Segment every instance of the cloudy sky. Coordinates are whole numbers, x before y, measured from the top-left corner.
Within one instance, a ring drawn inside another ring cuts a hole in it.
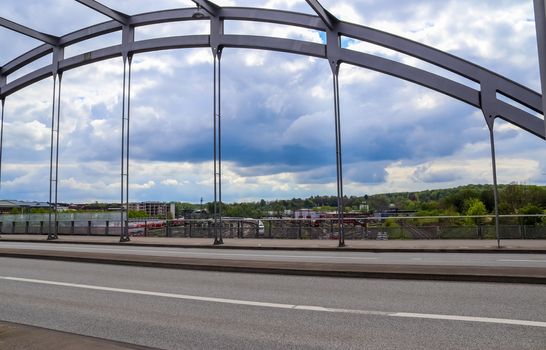
[[[223,131],[223,192],[225,201],[273,199],[335,194],[335,144],[331,72],[325,60],[258,50],[226,49],[222,57]],[[492,181],[488,133],[481,111],[423,87],[371,71],[346,65],[341,67],[341,112],[345,194],[356,195],[440,188]],[[212,55],[209,48],[165,51],[136,55],[133,61],[131,125],[131,173],[130,200],[212,201]],[[395,33],[470,60],[538,91],[540,84],[532,0],[405,0],[322,0],[322,4],[340,19]],[[63,77],[59,188],[59,202],[119,201],[122,62],[119,57],[66,72]],[[0,199],[48,200],[52,78],[10,95],[6,101]],[[546,184],[546,142],[499,120],[496,124],[499,183]],[[50,34],[61,35],[108,19],[71,0],[2,0],[0,16]],[[277,25],[228,22],[225,32],[285,37],[320,43],[324,42],[319,32]],[[102,0],[104,4],[129,14],[180,7],[194,7],[190,0]],[[136,40],[167,36],[209,32],[205,22],[157,25],[136,29]],[[0,27],[0,66],[40,43]],[[313,14],[304,0],[216,0],[218,5],[263,7]],[[353,40],[342,43],[348,48],[375,54],[453,77],[444,71],[398,53]],[[65,57],[120,43],[119,32],[66,48]],[[49,64],[50,55],[30,66],[34,69]],[[8,82],[29,72],[25,68],[8,77]]]

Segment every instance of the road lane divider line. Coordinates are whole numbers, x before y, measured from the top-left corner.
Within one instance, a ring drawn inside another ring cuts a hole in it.
[[[500,262],[539,262],[546,263],[546,260],[534,259],[535,260],[527,259],[500,259],[495,261]]]
[[[395,313],[388,315],[395,317],[420,318],[429,319],[449,320],[462,321],[476,322],[491,323],[504,324],[515,325],[528,326],[541,327],[546,327],[546,322],[535,321],[521,320],[499,318],[479,317],[466,316],[448,315],[431,314],[409,313]]]
[[[39,284],[67,287],[103,291],[131,294],[172,298],[199,301],[203,301],[221,303],[243,305],[258,306],[275,308],[290,309],[294,308],[297,305],[249,301],[234,299],[230,299],[210,297],[195,296],[189,295],[168,293],[128,289],[107,287],[101,286],[71,283],[23,278],[0,276],[0,279],[14,281]]]
[[[227,304],[250,306],[266,307],[270,308],[299,310],[321,312],[353,314],[383,316],[388,317],[411,318],[433,319],[437,320],[460,321],[488,323],[537,327],[546,328],[546,322],[525,320],[483,317],[419,313],[389,312],[368,310],[333,308],[319,306],[276,303],[254,301],[189,295],[149,291],[108,287],[92,285],[42,280],[4,276],[0,276],[0,280],[4,280],[20,282],[85,289],[92,290],[161,297],[196,301],[211,302]]]

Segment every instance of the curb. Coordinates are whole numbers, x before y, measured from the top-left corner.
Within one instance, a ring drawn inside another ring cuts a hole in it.
[[[282,246],[244,246],[222,245],[202,245],[180,244],[143,243],[113,242],[90,242],[88,241],[34,240],[12,239],[2,240],[0,236],[0,242],[33,243],[56,244],[100,245],[113,246],[126,246],[145,247],[168,248],[180,248],[187,249],[191,248],[202,249],[249,250],[264,250],[305,251],[345,251],[349,252],[398,253],[465,253],[494,254],[498,253],[509,254],[546,254],[546,249],[510,248],[413,248],[362,248],[340,247],[298,247],[290,246],[286,247]]]
[[[27,325],[14,322],[0,320],[0,346],[5,346],[6,349],[47,350],[69,349],[92,350],[96,349],[125,350],[159,350],[159,349],[107,339],[84,335],[62,331],[36,326]]]
[[[36,259],[129,266],[227,272],[272,274],[325,277],[362,278],[451,281],[546,284],[546,269],[540,268],[494,267],[450,266],[360,264],[342,263],[323,263],[235,260],[188,258],[157,256],[140,256],[125,254],[89,253],[81,252],[77,254],[70,252],[38,251],[28,251],[13,249],[0,249],[0,257]]]

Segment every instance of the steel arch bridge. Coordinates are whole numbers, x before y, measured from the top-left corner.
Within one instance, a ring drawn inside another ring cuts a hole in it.
[[[131,66],[133,55],[153,51],[187,48],[211,48],[214,61],[213,122],[214,128],[214,245],[223,243],[221,231],[216,228],[221,224],[222,177],[221,164],[221,103],[220,86],[222,49],[227,48],[245,48],[277,51],[326,59],[331,67],[334,96],[339,239],[339,246],[344,246],[343,213],[343,178],[338,74],[341,63],[348,64],[387,74],[432,89],[482,110],[490,136],[494,190],[497,240],[498,236],[498,207],[494,134],[494,120],[500,118],[542,139],[546,139],[546,120],[538,116],[546,111],[546,0],[534,0],[534,5],[542,89],[542,94],[473,63],[426,45],[375,29],[339,20],[322,6],[318,0],[305,0],[317,15],[268,9],[236,7],[221,7],[208,0],[192,0],[197,7],[128,15],[112,9],[94,0],[75,0],[112,20],[87,27],[59,37],[40,32],[0,17],[0,26],[20,33],[44,43],[0,67],[0,96],[2,111],[0,130],[0,176],[1,165],[4,106],[9,95],[44,79],[53,77],[53,89],[51,121],[50,188],[49,194],[50,212],[48,239],[57,239],[57,228],[52,226],[52,214],[55,222],[57,217],[59,122],[61,112],[60,99],[63,72],[85,65],[122,56],[124,69],[123,79],[121,177],[121,241],[129,240],[127,221],[123,213],[129,202],[129,141]],[[291,39],[260,36],[224,34],[224,21],[250,21],[293,26],[326,33],[326,44],[321,44]],[[354,51],[341,47],[341,37],[356,39],[400,52],[444,69],[476,83],[479,88],[473,88],[426,70],[374,55]],[[211,34],[178,36],[134,41],[135,28],[155,24],[182,21],[209,21]],[[121,30],[121,43],[68,58],[64,58],[64,49],[68,46]],[[16,71],[49,54],[53,54],[51,64],[8,82],[8,77]],[[499,94],[517,103],[512,105],[498,98]],[[535,113],[519,108],[518,104],[526,107]]]

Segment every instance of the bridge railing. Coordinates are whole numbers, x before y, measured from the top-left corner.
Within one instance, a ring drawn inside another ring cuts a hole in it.
[[[353,240],[398,239],[495,239],[495,227],[491,216],[455,216],[453,217],[384,217],[344,218],[345,239]],[[264,218],[260,219],[240,218],[223,218],[218,229],[224,238],[244,239],[249,238],[278,239],[338,239],[339,229],[337,218]],[[120,220],[62,220],[51,223],[47,220],[0,220],[0,234],[20,234],[45,235],[56,230],[59,235],[83,235],[120,236]],[[144,220],[128,220],[129,236],[161,237],[214,238],[214,221],[210,219],[177,219],[169,220],[148,219]],[[507,215],[501,217],[499,232],[502,239],[546,239],[546,217],[542,215]]]

